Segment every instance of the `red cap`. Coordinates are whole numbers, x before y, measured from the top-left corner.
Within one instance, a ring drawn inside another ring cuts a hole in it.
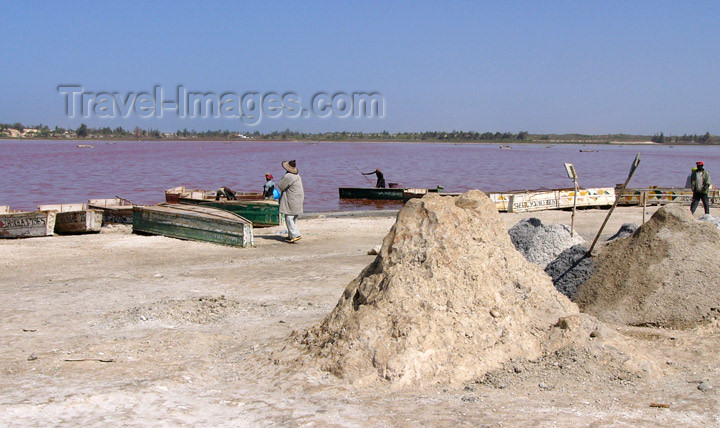
[[[703,161],[699,161],[695,163],[697,164],[695,165],[700,166],[704,166],[704,165]]]
[[[268,173],[264,175],[266,176],[264,177],[271,179],[273,179],[273,176],[269,173]]]

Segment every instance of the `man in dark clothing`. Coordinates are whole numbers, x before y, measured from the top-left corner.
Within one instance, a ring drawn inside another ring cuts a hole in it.
[[[691,187],[693,194],[690,211],[694,214],[694,213],[701,199],[702,200],[705,214],[709,214],[710,210],[708,194],[711,182],[709,173],[704,168],[704,163],[700,161],[696,163],[696,170],[692,173],[691,180]]]
[[[375,171],[367,173],[361,173],[364,175],[370,175],[375,174],[377,178],[377,181],[375,187],[378,188],[386,188],[386,185],[383,174],[378,167]]]
[[[235,200],[236,198],[233,190],[232,190],[228,187],[224,186],[219,189],[218,189],[216,193],[215,200],[218,201],[222,197],[226,198],[228,200]]]

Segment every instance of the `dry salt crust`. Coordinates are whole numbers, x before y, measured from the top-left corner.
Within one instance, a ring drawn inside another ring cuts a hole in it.
[[[585,372],[599,374],[604,379],[629,379],[659,373],[657,364],[629,341],[591,316],[579,313],[576,305],[557,291],[547,275],[515,249],[492,202],[481,191],[470,191],[456,198],[429,195],[421,199],[409,201],[399,213],[395,224],[385,238],[379,255],[345,290],[335,308],[321,324],[291,337],[288,345],[272,357],[277,361],[295,358],[288,364],[291,371],[304,371],[314,367],[356,385],[389,384],[395,387],[429,385],[457,385],[479,379],[489,373],[505,370],[507,364],[517,361],[547,361],[559,358]]]
[[[530,262],[539,266],[543,269],[561,253],[574,245],[583,243],[585,241],[578,233],[571,237],[570,228],[562,224],[556,224],[544,225],[540,219],[534,218],[529,218],[520,221],[508,231],[511,239],[516,249],[522,253]]]
[[[629,237],[609,243],[599,255],[593,276],[578,288],[575,300],[584,311],[606,321],[630,325],[647,325],[676,328],[691,327],[710,320],[720,315],[720,230],[708,222],[695,220],[686,207],[674,204],[660,208],[651,219]]]

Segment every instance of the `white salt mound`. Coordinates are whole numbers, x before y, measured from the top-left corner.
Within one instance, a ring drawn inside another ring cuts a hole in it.
[[[712,224],[716,227],[720,229],[720,218],[713,216],[709,214],[705,214],[698,219],[699,220],[708,222]]]
[[[513,359],[536,360],[571,346],[583,347],[592,335],[584,326],[598,324],[597,320],[588,322],[571,321],[580,316],[576,305],[556,291],[548,276],[537,266],[530,263],[514,248],[494,205],[484,193],[474,190],[455,198],[429,194],[421,199],[410,200],[398,213],[397,221],[385,238],[379,256],[347,286],[337,305],[321,324],[293,336],[290,344],[276,354],[277,361],[290,348],[299,348],[293,371],[306,373],[311,366],[331,373],[356,385],[368,385],[376,382],[389,383],[394,386],[443,384],[458,385],[500,368]],[[622,370],[648,370],[646,365],[634,365],[635,358],[624,354],[629,347],[619,346],[623,358],[611,359],[623,365]],[[600,340],[593,345],[602,347],[604,342]],[[575,340],[576,335],[584,337],[583,341]]]
[[[529,218],[520,221],[511,228],[508,232],[515,247],[519,251],[531,262],[539,266],[543,269],[561,253],[574,245],[583,243],[584,239],[576,233],[572,238],[568,226],[561,224],[556,224],[544,225],[538,218]]]
[[[595,262],[595,270],[591,278],[580,286],[575,298],[582,310],[604,320],[628,325],[649,325],[679,328],[693,326],[720,315],[720,231],[710,223],[695,220],[687,208],[677,204],[672,204],[661,208],[631,236],[609,243]]]

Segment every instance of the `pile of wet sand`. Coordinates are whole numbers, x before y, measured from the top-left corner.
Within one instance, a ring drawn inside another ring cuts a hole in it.
[[[628,238],[612,242],[598,255],[593,276],[579,288],[575,300],[584,311],[604,320],[621,324],[672,327],[686,327],[696,325],[719,315],[720,306],[720,231],[710,223],[695,220],[686,207],[679,205],[668,205],[658,210],[651,219]]]
[[[454,199],[432,194],[409,202],[402,208],[375,261],[347,286],[336,307],[321,324],[291,337],[291,345],[301,349],[296,364],[313,365],[357,385],[365,385],[380,381],[396,385],[458,384],[481,378],[487,373],[503,369],[510,361],[541,361],[565,353],[584,356],[575,360],[584,370],[615,371],[641,376],[653,370],[654,364],[620,336],[590,316],[579,314],[576,305],[556,291],[550,279],[539,267],[528,262],[514,247],[492,202],[481,191],[470,191]]]

